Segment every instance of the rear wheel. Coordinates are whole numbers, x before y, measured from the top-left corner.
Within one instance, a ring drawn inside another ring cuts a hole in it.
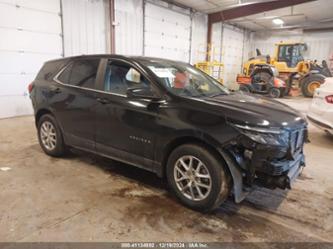
[[[312,74],[303,80],[302,83],[301,88],[303,96],[308,97],[313,97],[315,90],[320,87],[320,85],[324,82],[325,78],[323,75],[317,74]]]
[[[61,156],[65,154],[65,146],[62,135],[61,131],[55,119],[52,115],[48,114],[46,114],[41,117],[38,122],[38,137],[40,145],[45,153],[51,156],[57,157]]]
[[[175,149],[171,154],[168,160],[167,167],[167,177],[169,185],[171,189],[184,205],[195,210],[206,212],[212,211],[220,205],[228,197],[230,189],[230,178],[224,164],[212,153],[210,151],[199,145],[193,144],[185,144]]]

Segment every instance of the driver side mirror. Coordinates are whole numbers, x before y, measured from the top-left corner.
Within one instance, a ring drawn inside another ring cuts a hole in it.
[[[158,95],[157,97],[156,95],[151,89],[146,87],[141,87],[143,88],[131,88],[126,91],[128,97],[136,99],[148,99],[153,101],[157,101],[161,99]]]

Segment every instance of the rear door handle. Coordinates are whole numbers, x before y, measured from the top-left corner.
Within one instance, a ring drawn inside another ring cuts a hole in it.
[[[61,93],[61,89],[58,87],[51,87],[50,91],[53,93]]]
[[[97,101],[101,103],[102,104],[109,104],[110,102],[108,99],[104,98],[97,98]]]

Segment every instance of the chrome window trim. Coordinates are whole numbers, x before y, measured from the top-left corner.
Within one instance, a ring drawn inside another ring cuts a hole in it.
[[[100,90],[94,89],[83,87],[72,85],[61,82],[58,78],[65,69],[72,64],[74,63],[72,62],[62,68],[54,77],[53,79],[55,82],[64,86],[68,86],[69,87],[81,89],[95,92],[107,94],[112,95],[123,97],[126,97],[127,99],[127,95],[114,93],[109,92]]]

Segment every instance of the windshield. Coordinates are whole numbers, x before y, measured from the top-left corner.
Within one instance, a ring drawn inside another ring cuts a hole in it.
[[[224,87],[217,81],[211,77],[200,70],[188,64],[182,63],[176,63],[164,61],[155,61],[151,60],[142,62],[146,66],[159,78],[161,83],[171,92],[175,94],[180,96],[195,97],[211,97],[221,95],[229,94],[229,91]]]

